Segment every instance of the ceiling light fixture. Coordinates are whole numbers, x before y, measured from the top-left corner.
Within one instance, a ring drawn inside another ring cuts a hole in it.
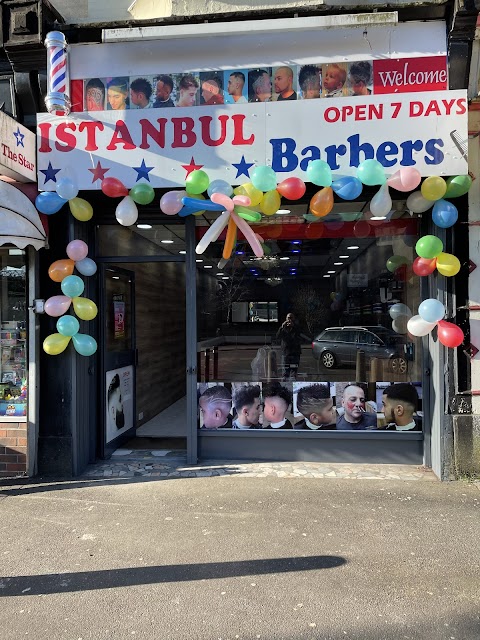
[[[333,265],[335,266],[339,266],[345,264],[342,262],[334,262]]]
[[[280,209],[275,213],[278,215],[287,215],[291,213],[291,211],[286,209]]]
[[[181,250],[177,253],[181,254],[185,254],[187,253],[186,250]]]
[[[359,249],[359,246],[353,245],[352,246],[348,246],[347,249],[350,250],[355,250]]]
[[[210,269],[213,268],[212,265],[204,265],[204,268]]]
[[[137,228],[142,229],[152,229],[152,225],[148,224],[136,224]]]
[[[347,255],[340,255],[339,258],[342,259],[347,259],[350,257]]]
[[[174,242],[173,240],[169,240],[165,239],[166,240],[161,240],[161,243],[168,244],[173,244]]]
[[[289,260],[291,259],[287,256],[282,256],[284,257],[280,257],[280,260]]]

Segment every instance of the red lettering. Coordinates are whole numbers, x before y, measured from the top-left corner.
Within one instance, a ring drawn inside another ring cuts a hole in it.
[[[103,123],[98,121],[82,121],[79,126],[79,132],[87,131],[87,141],[85,147],[85,151],[95,151],[99,149],[96,143],[96,130],[103,131],[104,127]]]
[[[410,117],[417,117],[422,115],[423,111],[423,106],[422,102],[414,101],[410,103],[410,114],[409,112]]]
[[[56,132],[56,136],[59,141],[65,144],[61,145],[59,142],[55,142],[55,146],[58,151],[67,152],[72,151],[76,146],[76,137],[72,134],[67,132],[66,129],[76,131],[76,125],[73,123],[62,123],[57,126]]]
[[[196,143],[197,137],[193,130],[194,126],[194,120],[189,117],[178,117],[180,118],[173,117],[171,120],[174,127],[174,135],[172,144],[172,148],[185,147],[192,147]]]
[[[38,149],[38,153],[51,153],[52,149],[49,143],[49,137],[50,131],[52,124],[47,122],[38,124],[38,128],[40,131],[40,145]]]
[[[340,116],[340,112],[338,108],[334,107],[330,107],[325,110],[324,116],[325,120],[330,123],[333,123],[339,120]]]
[[[355,110],[355,119],[356,121],[361,120],[365,120],[367,119],[366,114],[366,105],[356,105]]]
[[[220,137],[216,140],[212,139],[210,130],[213,118],[210,116],[203,116],[198,119],[201,123],[202,141],[209,146],[218,146],[224,143],[226,139],[227,131],[226,124],[229,118],[229,115],[221,115],[217,118],[221,126],[221,132]]]
[[[125,122],[121,120],[118,120],[111,140],[109,144],[106,148],[108,150],[116,151],[116,147],[120,144],[123,144],[125,150],[131,150],[136,148],[136,145],[134,144],[128,128]]]
[[[353,107],[352,105],[348,105],[342,108],[342,121],[346,121],[348,117],[352,115],[354,111]]]
[[[158,118],[157,121],[160,126],[158,130],[148,119],[141,119],[139,122],[141,126],[142,134],[142,143],[138,146],[142,149],[149,149],[148,136],[150,136],[160,148],[165,148],[165,126],[167,122],[167,118]]]
[[[432,113],[433,113],[439,116],[442,115],[441,112],[440,108],[437,102],[438,101],[432,100],[429,104],[425,111],[424,116],[428,116]]]
[[[466,113],[467,109],[467,103],[466,99],[462,98],[457,100],[457,108],[456,115],[462,115]]]
[[[244,136],[243,126],[246,116],[242,114],[236,114],[231,116],[234,124],[234,134],[232,142],[232,145],[253,145],[255,138],[253,132],[247,140]]]

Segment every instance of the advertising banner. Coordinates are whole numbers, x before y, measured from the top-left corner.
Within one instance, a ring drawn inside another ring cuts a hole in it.
[[[128,366],[106,372],[106,414],[105,418],[106,422],[106,443],[111,441],[134,426],[133,417],[133,387],[134,381],[133,366]]]

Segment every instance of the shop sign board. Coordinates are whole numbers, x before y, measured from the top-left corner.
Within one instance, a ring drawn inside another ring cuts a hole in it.
[[[368,285],[368,274],[360,273],[358,274],[347,274],[347,286],[350,288],[366,288]]]
[[[20,182],[35,182],[37,178],[36,173],[36,138],[35,134],[12,118],[6,114],[0,111],[0,174],[14,179]]]
[[[106,372],[106,396],[105,400],[106,412],[106,444],[133,427],[133,383],[134,379],[133,366],[128,366]]]
[[[270,164],[280,179],[296,176],[306,179],[306,170],[309,160],[325,159],[337,175],[355,175],[357,166],[365,159],[376,158],[385,168],[386,174],[392,174],[403,167],[415,167],[423,176],[467,174],[467,95],[465,90],[380,96],[376,95],[325,100],[311,100],[196,107],[155,109],[71,114],[69,119],[48,114],[38,115],[38,180],[40,189],[53,190],[63,171],[74,169],[79,189],[99,189],[103,177],[116,177],[129,188],[141,181],[150,183],[152,187],[182,187],[189,172],[202,167],[212,180],[223,179],[232,184],[240,184],[249,180],[252,167]]]

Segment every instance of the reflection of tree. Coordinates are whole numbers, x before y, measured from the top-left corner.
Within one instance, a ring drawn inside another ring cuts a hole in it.
[[[218,308],[227,311],[227,323],[231,321],[232,306],[234,302],[241,301],[246,295],[249,289],[245,281],[246,275],[245,269],[241,260],[236,258],[232,261],[231,270],[225,273],[229,276],[227,280],[219,280],[217,287],[216,297]]]
[[[330,311],[329,307],[330,303],[328,297],[320,296],[312,285],[304,285],[297,288],[296,292],[292,298],[293,310],[297,317],[301,326],[305,328],[312,337],[327,325],[330,319]]]

